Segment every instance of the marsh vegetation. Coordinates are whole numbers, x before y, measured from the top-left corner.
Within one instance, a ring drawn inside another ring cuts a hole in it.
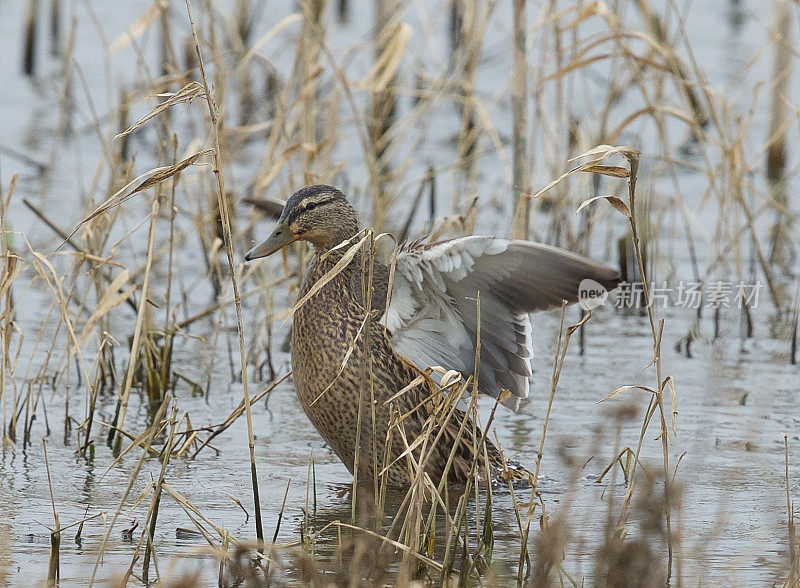
[[[798,278],[798,5],[787,0],[603,0],[346,0],[90,2],[0,2],[0,30],[9,47],[0,65],[4,80],[0,129],[0,222],[4,230],[0,282],[0,583],[267,583],[621,585],[736,582],[796,586],[800,577],[794,498],[800,495],[797,340],[800,282]],[[445,382],[503,450],[535,474],[532,487],[490,486],[478,477],[461,489],[432,488],[421,476],[406,494],[379,486],[372,497],[351,489],[351,477],[306,419],[294,398],[286,342],[308,251],[296,244],[276,259],[244,264],[242,254],[267,234],[283,200],[302,186],[318,182],[341,188],[371,228],[358,243],[376,255],[391,256],[390,238],[438,240],[472,233],[534,239],[576,251],[619,268],[627,285],[591,314],[576,306],[534,316],[535,353],[532,397],[517,414],[475,396],[471,381]]]

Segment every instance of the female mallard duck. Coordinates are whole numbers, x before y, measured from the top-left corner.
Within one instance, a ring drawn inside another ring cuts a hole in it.
[[[438,484],[445,473],[451,483],[465,480],[473,463],[474,426],[461,426],[465,415],[458,411],[444,423],[433,399],[440,395],[432,381],[418,376],[428,367],[441,366],[461,372],[464,377],[472,376],[478,327],[476,298],[480,291],[481,343],[478,382],[480,392],[497,397],[503,389],[511,393],[503,402],[515,410],[530,390],[531,326],[528,313],[577,301],[580,281],[591,278],[611,290],[618,282],[618,273],[570,252],[537,243],[480,236],[463,237],[432,244],[405,246],[398,255],[387,307],[388,269],[375,262],[371,307],[377,320],[365,321],[360,256],[334,274],[329,274],[346,255],[347,247],[335,247],[360,232],[357,215],[340,190],[320,184],[302,189],[289,198],[270,237],[244,255],[247,261],[270,255],[295,240],[306,240],[315,248],[299,292],[302,299],[326,273],[329,280],[295,311],[291,343],[293,375],[299,401],[311,421],[352,474],[358,462],[357,480],[372,485],[384,475],[391,485],[408,485],[419,466]],[[504,465],[500,451],[486,438],[486,450],[492,475],[499,477]],[[426,431],[434,445],[426,448],[420,465],[421,448],[413,442]],[[364,362],[367,339],[371,366]],[[369,325],[369,338],[362,332]]]

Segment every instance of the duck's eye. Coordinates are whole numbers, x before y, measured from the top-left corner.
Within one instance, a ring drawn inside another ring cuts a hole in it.
[[[312,202],[310,202],[305,205],[305,209],[308,211],[312,210],[316,207],[316,203]]]

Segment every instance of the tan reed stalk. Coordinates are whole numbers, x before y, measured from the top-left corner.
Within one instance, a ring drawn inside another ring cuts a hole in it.
[[[67,363],[74,357],[81,375],[87,386],[87,392],[91,397],[94,388],[89,378],[88,373],[81,350],[81,346],[75,331],[73,322],[68,309],[69,300],[72,296],[72,292],[66,298],[62,286],[62,280],[59,279],[55,269],[45,256],[33,250],[32,246],[26,241],[26,245],[32,254],[32,266],[45,283],[61,313],[61,319],[58,324],[59,330],[62,323],[66,325],[69,343],[67,347],[68,353],[64,355],[65,370],[69,369]],[[55,346],[56,337],[54,334],[53,342]],[[76,286],[73,281],[73,291]]]
[[[303,143],[307,146],[304,150],[304,163],[303,167],[304,181],[306,185],[314,184],[314,158],[317,142],[317,78],[319,74],[319,39],[323,37],[322,24],[323,0],[302,0],[303,24],[298,50],[301,62],[300,92],[302,109],[301,136]]]
[[[358,506],[359,467],[362,452],[361,447],[361,440],[364,417],[364,405],[367,400],[367,391],[369,395],[371,421],[371,434],[373,481],[372,481],[375,494],[375,502],[377,506],[379,488],[378,481],[374,399],[373,378],[371,348],[371,309],[372,267],[374,263],[374,232],[370,229],[364,229],[365,236],[360,243],[360,250],[362,285],[362,298],[365,308],[365,314],[361,329],[363,334],[361,349],[355,351],[359,356],[362,370],[358,401],[357,428],[354,450],[354,465],[351,502],[351,523],[356,524],[356,513]],[[365,242],[369,242],[369,250],[365,252],[364,247]],[[353,343],[354,347],[358,347],[357,334]],[[367,269],[367,260],[368,256],[371,266]]]
[[[790,4],[788,0],[773,0],[773,55],[772,84],[770,102],[766,175],[770,182],[777,183],[783,181],[787,158],[786,147],[787,124],[791,124],[787,117],[789,107],[787,103],[792,62],[791,55],[791,21]]]
[[[121,448],[121,437],[118,432],[123,428],[129,400],[138,361],[142,331],[148,302],[149,286],[151,272],[156,225],[159,211],[159,199],[155,196],[151,206],[146,263],[141,295],[139,303],[124,385],[120,392],[119,405],[119,412],[115,420],[112,432],[116,431],[116,435],[109,438],[113,441],[113,451],[117,456]]]
[[[263,548],[263,532],[259,496],[254,444],[254,438],[246,358],[241,311],[241,300],[234,262],[230,220],[228,214],[229,209],[228,198],[224,188],[222,173],[222,157],[219,136],[219,110],[208,85],[202,54],[195,24],[193,19],[190,0],[185,0],[190,23],[207,104],[211,121],[214,144],[214,173],[216,178],[218,203],[234,298],[239,346],[243,389],[249,448],[256,532],[259,548]]]
[[[789,549],[790,567],[788,576],[784,586],[786,587],[800,585],[800,554],[798,551],[798,537],[795,530],[794,505],[791,499],[790,490],[789,463],[788,436],[784,434],[785,464],[785,476],[787,519],[787,529]]]
[[[664,501],[668,550],[668,559],[667,580],[671,579],[674,552],[671,518],[671,506],[672,488],[670,484],[669,457],[669,431],[664,407],[663,392],[670,378],[662,379],[661,345],[664,323],[664,319],[660,319],[657,328],[653,307],[651,303],[643,257],[636,218],[636,205],[635,192],[639,159],[639,153],[633,150],[624,153],[630,164],[630,175],[628,179],[630,216],[628,217],[637,259],[642,280],[643,300],[646,307],[653,340],[653,362],[656,368],[657,382],[653,399],[659,411],[661,430],[660,434],[662,447],[664,484]],[[637,458],[631,469],[635,471],[639,453],[637,449]],[[642,429],[646,429],[649,418],[647,415]],[[629,484],[634,484],[633,472]]]
[[[16,426],[16,386],[14,386],[13,376],[10,380],[14,389],[12,402],[11,421],[7,418],[7,389],[8,383],[7,374],[9,369],[10,343],[13,330],[13,319],[14,309],[12,293],[12,286],[15,278],[20,274],[22,267],[19,257],[13,254],[8,247],[9,243],[6,227],[6,213],[15,189],[20,174],[14,174],[10,181],[8,191],[4,198],[0,197],[0,248],[3,258],[2,270],[0,274],[0,300],[3,304],[2,321],[2,333],[0,333],[0,395],[2,399],[3,413],[2,431],[0,431],[0,445],[4,444],[6,437],[13,442]]]
[[[528,100],[527,75],[527,56],[526,45],[527,41],[526,0],[513,0],[513,70],[511,103],[512,107],[513,186],[515,218],[513,238],[528,238],[529,232],[530,200],[525,196],[531,192],[530,165],[527,146],[528,124],[527,120]]]
[[[766,162],[766,176],[769,182],[771,194],[776,211],[776,218],[772,228],[770,262],[789,272],[792,264],[791,251],[791,226],[792,216],[788,214],[789,202],[785,177],[787,153],[787,132],[792,125],[795,119],[789,116],[790,101],[789,92],[793,64],[792,51],[790,2],[786,0],[773,0],[773,60]]]
[[[375,257],[375,242],[374,231],[370,230],[366,255],[362,255],[362,265],[361,269],[362,281],[362,299],[364,303],[365,318],[366,322],[364,336],[363,356],[367,359],[366,365],[362,363],[366,372],[362,380],[369,389],[371,425],[372,464],[373,476],[372,484],[374,492],[374,502],[376,507],[380,507],[379,495],[380,491],[378,463],[376,417],[375,409],[373,356],[371,352],[371,328],[373,316],[372,311],[373,280]]]
[[[175,204],[175,194],[177,182],[177,178],[173,176],[170,183],[169,198],[168,206],[170,213],[169,217],[170,221],[168,258],[167,277],[167,282],[165,288],[165,299],[164,332],[168,333],[174,322],[174,317],[171,313],[173,270],[173,254],[175,246],[175,223],[178,210]],[[177,136],[173,135],[172,140],[172,166],[177,165]]]

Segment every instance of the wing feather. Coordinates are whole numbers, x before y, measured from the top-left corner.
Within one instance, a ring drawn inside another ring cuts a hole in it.
[[[595,280],[610,290],[616,287],[620,277],[617,272],[581,256],[555,247],[526,241],[512,241],[493,237],[471,236],[424,246],[416,245],[403,250],[398,256],[390,303],[383,318],[395,350],[422,369],[436,365],[460,371],[465,377],[472,374],[477,336],[477,298],[480,291],[481,317],[481,359],[479,369],[479,387],[481,392],[497,397],[502,389],[508,389],[513,396],[505,403],[516,411],[520,401],[528,396],[532,354],[532,331],[529,313],[560,306],[562,300],[577,301],[579,283],[586,278]]]

